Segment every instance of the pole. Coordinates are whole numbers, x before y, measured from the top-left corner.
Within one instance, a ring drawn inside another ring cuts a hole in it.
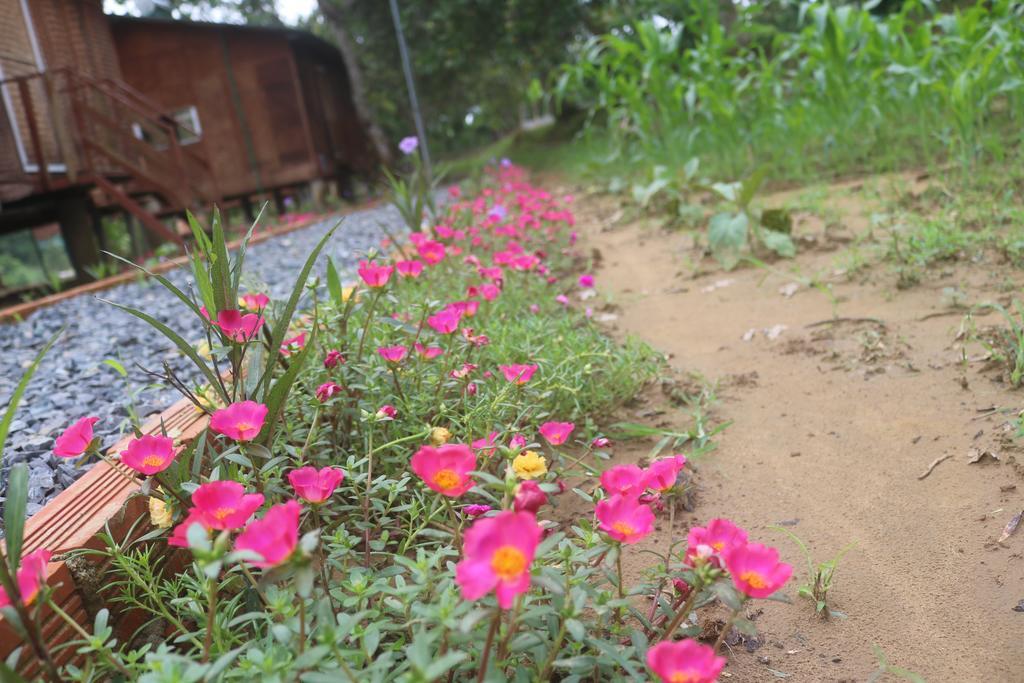
[[[432,177],[432,167],[425,130],[414,83],[412,69],[398,9],[397,0],[390,0],[390,7],[394,25],[411,107],[418,138],[428,182]]]

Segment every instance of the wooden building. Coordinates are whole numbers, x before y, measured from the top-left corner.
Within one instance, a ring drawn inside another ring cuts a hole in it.
[[[87,279],[85,268],[97,262],[104,243],[100,217],[116,213],[145,228],[148,246],[163,242],[183,243],[174,225],[186,209],[204,211],[215,203],[249,205],[249,198],[323,181],[345,185],[352,174],[373,172],[376,162],[352,103],[342,56],[331,45],[305,32],[282,28],[259,28],[166,20],[112,17],[102,14],[102,0],[0,0],[0,298],[14,290],[5,280],[12,258],[3,259],[7,241],[52,233],[57,225],[74,279]]]
[[[344,63],[336,48],[307,32],[290,29],[119,17],[110,18],[124,81],[197,133],[187,141],[209,160],[221,194],[227,198],[244,198],[254,193],[300,185],[316,178],[336,181],[345,186],[353,173],[371,173],[376,163],[352,103]]]

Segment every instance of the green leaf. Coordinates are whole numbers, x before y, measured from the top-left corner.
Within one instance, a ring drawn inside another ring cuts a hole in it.
[[[268,397],[265,402],[268,408],[267,417],[261,435],[265,437],[266,443],[270,444],[278,417],[283,410],[285,401],[292,386],[316,345],[317,330],[318,326],[314,320],[311,333],[305,345],[300,352],[291,356],[288,368],[280,378],[269,387]],[[268,373],[272,371],[268,369]]]
[[[270,382],[273,369],[278,360],[274,351],[280,348],[310,272],[324,246],[342,224],[340,219],[331,229],[327,231],[310,254],[297,277],[290,296],[285,306],[279,313],[272,332],[269,347],[271,351],[268,355],[267,365],[264,375],[261,379],[261,384],[265,384],[264,391],[264,403],[268,403],[270,391]],[[306,347],[308,348],[313,345],[308,341]]]
[[[230,259],[227,249],[226,240],[219,211],[215,207],[211,223],[211,235],[210,272],[216,310],[218,311],[237,307],[236,299],[231,290]]]
[[[152,272],[143,266],[126,259],[110,252],[102,252],[122,262],[156,280],[163,286],[187,305],[197,316],[200,315],[199,307],[192,300],[189,296],[165,277]],[[212,310],[211,315],[216,316],[216,310]],[[209,307],[209,303],[205,302]]]
[[[343,289],[339,275],[332,259],[328,256],[327,265],[327,282],[329,294],[337,306],[342,307],[344,303],[343,298]]]
[[[740,207],[745,209],[753,199],[757,191],[763,183],[767,173],[767,168],[762,166],[758,169],[741,183],[739,193],[736,201]]]
[[[761,238],[764,246],[781,256],[787,258],[793,258],[796,254],[796,247],[789,235],[784,233],[766,229],[761,231]]]
[[[4,513],[6,553],[11,575],[15,574],[20,563],[27,503],[28,469],[26,463],[18,463],[12,467],[9,473]]]
[[[5,663],[0,662],[0,679],[5,683],[27,683],[26,679],[21,676],[13,669]]]
[[[0,421],[0,463],[2,463],[4,449],[10,426],[13,420],[19,404],[33,376],[40,365],[42,360],[65,330],[67,328],[62,328],[53,335],[36,355],[29,367],[25,371],[9,400],[8,405],[3,417]]]
[[[740,255],[747,242],[748,224],[748,219],[746,214],[742,212],[735,213],[723,212],[712,217],[709,224],[708,237],[709,245],[715,258],[727,269],[732,269],[739,261]]]
[[[128,373],[123,364],[116,360],[107,358],[103,362],[103,363],[114,369],[120,376],[124,378],[128,376]]]
[[[201,370],[210,386],[214,388],[225,402],[230,403],[232,399],[222,389],[218,378],[215,374],[205,363],[188,342],[162,322],[143,312],[128,306],[104,299],[100,299],[146,322],[159,331],[169,340]]]

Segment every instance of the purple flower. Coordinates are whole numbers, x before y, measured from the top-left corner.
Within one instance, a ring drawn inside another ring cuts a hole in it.
[[[399,148],[402,153],[409,156],[417,150],[419,142],[417,136],[409,136],[402,139],[399,144]]]

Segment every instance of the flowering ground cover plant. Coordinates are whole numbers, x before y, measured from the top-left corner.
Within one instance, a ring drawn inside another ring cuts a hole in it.
[[[354,286],[346,288],[330,264],[324,288],[308,277],[319,248],[309,258],[288,301],[272,301],[255,291],[239,296],[245,248],[232,258],[216,223],[210,238],[196,226],[195,295],[176,289],[184,308],[205,323],[206,339],[194,346],[149,313],[126,309],[171,339],[199,368],[208,385],[196,389],[168,372],[166,378],[210,416],[208,432],[186,445],[167,435],[138,436],[120,455],[120,463],[139,474],[151,514],[136,524],[149,529],[130,543],[107,535],[105,549],[81,551],[104,561],[117,608],[149,618],[127,643],[115,638],[107,609],[89,626],[60,613],[81,636],[76,663],[58,667],[39,636],[39,605],[58,610],[41,578],[49,551],[20,556],[19,505],[7,504],[9,549],[0,569],[0,608],[31,644],[2,670],[11,677],[21,658],[37,657],[48,680],[251,680],[354,681],[658,679],[675,683],[715,680],[726,661],[717,653],[731,625],[749,632],[744,603],[774,595],[792,573],[774,549],[758,544],[729,520],[713,520],[676,542],[642,583],[626,586],[622,557],[653,530],[656,517],[692,484],[685,455],[675,454],[641,466],[602,467],[610,446],[594,420],[633,395],[660,370],[660,358],[640,343],[615,344],[590,323],[588,311],[566,305],[595,280],[579,277],[571,201],[530,185],[519,169],[502,164],[477,197],[452,201],[439,223],[366,256]],[[61,457],[103,457],[91,433],[95,420],[85,415],[56,442]],[[733,615],[714,644],[697,642],[696,609],[723,603]],[[591,513],[571,518],[558,512],[567,495],[584,497]],[[571,487],[583,478],[600,479],[593,496]],[[179,548],[180,572],[163,551]]]

